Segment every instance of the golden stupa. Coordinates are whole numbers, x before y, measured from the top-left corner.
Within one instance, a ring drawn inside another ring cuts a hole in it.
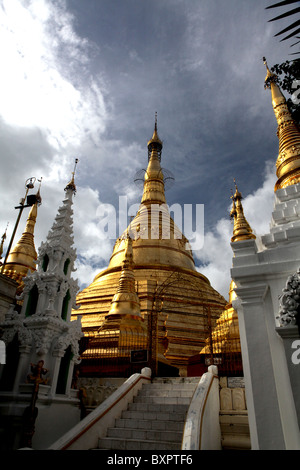
[[[132,241],[128,232],[122,267],[122,269],[117,290],[112,299],[110,309],[105,318],[101,326],[94,337],[90,338],[88,347],[82,354],[81,358],[86,367],[86,357],[91,355],[91,351],[97,351],[98,359],[101,360],[101,375],[115,375],[116,372],[125,374],[133,368],[129,366],[132,359],[132,352],[135,352],[135,356],[147,361],[149,357],[143,358],[144,352],[147,351],[148,343],[147,325],[140,311],[140,302],[135,289],[135,280],[133,268],[133,260]],[[140,367],[138,364],[138,371]]]
[[[152,368],[154,374],[159,374],[160,366],[177,368],[182,376],[186,375],[189,357],[197,353],[204,345],[209,327],[217,321],[226,303],[225,299],[213,289],[207,278],[196,270],[193,257],[188,240],[180,231],[171,217],[166,203],[163,171],[160,163],[163,144],[157,133],[157,122],[155,121],[154,133],[148,144],[148,165],[144,179],[144,188],[140,207],[136,215],[124,232],[116,241],[108,268],[98,274],[90,285],[78,294],[77,299],[78,309],[73,312],[74,317],[80,315],[85,336],[90,338],[90,345],[85,352],[86,363],[91,365],[84,368],[82,362],[81,375],[101,374],[101,367],[95,358],[103,357],[103,353],[94,346],[105,332],[103,328],[107,326],[108,315],[113,306],[112,302],[118,288],[129,234],[132,241],[133,272],[135,281],[135,291],[139,300],[139,311],[147,330],[148,365]]]
[[[230,217],[232,218],[234,224],[233,231],[233,235],[230,242],[233,242],[250,239],[255,239],[256,237],[252,232],[252,230],[244,214],[242,203],[242,196],[238,189],[236,183],[235,186],[236,189],[234,195],[231,197],[232,201],[232,208],[230,213]]]
[[[300,182],[300,130],[297,124],[293,119],[291,114],[288,108],[286,100],[282,93],[280,88],[277,83],[277,76],[269,70],[265,57],[263,58],[267,69],[267,74],[265,80],[265,88],[270,88],[272,96],[272,104],[278,126],[277,130],[277,134],[279,141],[279,152],[276,164],[276,174],[278,179],[275,185],[275,191]]]
[[[236,298],[234,281],[231,281],[229,291],[229,302],[225,307],[215,326],[206,340],[206,345],[200,352],[200,356],[204,356],[200,363],[207,365],[212,364],[217,364],[220,375],[243,375],[241,349],[239,330],[238,316],[236,311],[232,305],[233,300]]]
[[[37,254],[34,241],[34,231],[36,223],[38,206],[41,201],[39,190],[35,197],[36,202],[32,205],[29,213],[24,231],[21,237],[14,247],[10,251],[6,261],[1,270],[2,274],[16,281],[18,285],[17,294],[21,293],[23,289],[23,278],[27,275],[28,271],[32,272],[36,270]]]
[[[233,307],[232,303],[237,297],[235,291],[236,285],[232,279],[229,289],[229,300],[210,335],[207,337],[205,347],[199,352],[203,357],[201,363],[209,364],[214,363],[218,365],[219,373],[226,373],[226,375],[243,375],[241,346],[240,339],[238,317],[237,311]],[[255,239],[256,237],[253,233],[252,229],[245,217],[242,202],[242,197],[235,182],[235,193],[231,196],[232,202],[232,208],[230,212],[230,216],[233,221],[233,235],[230,242],[236,242],[246,240]]]

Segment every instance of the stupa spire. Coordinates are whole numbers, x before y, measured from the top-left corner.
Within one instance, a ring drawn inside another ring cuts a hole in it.
[[[162,149],[163,145],[163,144],[158,135],[157,124],[157,111],[155,114],[155,120],[154,131],[152,137],[148,142],[149,157],[150,157],[153,150],[156,150],[160,158],[160,153]]]
[[[164,177],[162,169],[160,164],[161,158],[161,153],[163,145],[158,135],[157,128],[157,112],[155,115],[155,122],[154,131],[151,139],[149,140],[147,145],[148,149],[148,166],[145,174],[144,185],[144,189],[142,199],[142,204],[159,204],[166,203],[164,188]]]
[[[74,169],[72,173],[72,176],[70,181],[65,188],[65,191],[70,190],[75,194],[76,193],[76,189],[75,180],[74,182],[76,167],[78,162],[78,158],[75,159]]]
[[[65,188],[65,198],[63,201],[63,205],[59,207],[58,212],[56,216],[52,227],[48,234],[46,243],[51,245],[54,249],[55,246],[59,251],[63,251],[66,247],[70,247],[74,244],[73,235],[73,212],[72,208],[73,200],[73,196],[76,192],[76,187],[74,179],[76,166],[78,162],[77,157],[75,160],[75,164],[71,179]]]
[[[136,293],[135,286],[135,280],[133,268],[133,259],[132,240],[129,235],[129,231],[127,231],[127,236],[123,262],[122,264],[122,268],[117,291],[112,300],[110,310],[106,318],[106,322],[112,315],[121,318],[121,316],[136,317],[141,318],[139,299]]]
[[[23,283],[22,279],[27,275],[28,271],[34,272],[36,270],[37,254],[34,241],[34,232],[37,218],[38,206],[41,202],[40,189],[41,183],[38,190],[34,197],[35,202],[31,207],[26,223],[24,231],[21,237],[14,247],[10,251],[2,271],[4,275],[13,279],[19,284],[18,292],[19,294],[23,287]]]
[[[291,114],[288,108],[286,100],[277,82],[277,78],[276,74],[272,73],[269,68],[265,56],[263,60],[267,70],[267,74],[265,80],[265,88],[270,88],[272,97],[272,103],[278,126],[277,130],[277,134],[279,141],[279,152],[276,164],[276,174],[278,178],[274,190],[276,191],[281,188],[295,184],[300,182],[300,130],[297,124],[293,119]]]
[[[45,311],[45,309],[50,312],[61,317],[65,321],[69,320],[71,313],[71,307],[75,305],[75,300],[78,289],[78,283],[71,276],[76,258],[76,250],[73,246],[73,222],[72,197],[75,191],[74,176],[74,172],[71,179],[72,183],[65,188],[65,197],[62,204],[59,208],[52,227],[47,236],[45,242],[42,242],[38,251],[38,268],[35,273],[27,276],[24,280],[25,286],[23,294],[24,300],[27,295],[29,299],[35,299],[36,303],[30,300],[24,314],[28,316]],[[34,289],[38,289],[38,300],[35,292]]]
[[[235,181],[234,180],[235,186],[235,193],[231,196],[232,200],[232,208],[230,213],[230,217],[234,220],[233,235],[230,241],[234,242],[249,239],[255,239],[256,237],[252,232],[251,228],[245,217],[241,200],[242,200],[242,196],[238,189]]]

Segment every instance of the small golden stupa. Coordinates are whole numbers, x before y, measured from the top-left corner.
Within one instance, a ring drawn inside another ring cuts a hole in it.
[[[232,201],[232,208],[230,213],[230,217],[232,218],[234,224],[233,231],[233,235],[230,242],[233,242],[250,239],[255,239],[256,237],[252,232],[252,230],[244,214],[242,203],[242,196],[237,187],[235,182],[235,187],[236,189],[234,195],[231,197]]]
[[[34,242],[34,231],[36,223],[38,207],[41,201],[40,191],[39,189],[35,197],[35,202],[31,207],[27,220],[26,225],[21,237],[14,247],[10,251],[4,266],[2,266],[2,274],[16,281],[18,285],[17,294],[21,294],[23,287],[23,278],[27,275],[28,271],[32,272],[36,270],[37,254]]]
[[[189,357],[195,354],[204,346],[209,325],[216,323],[226,303],[225,299],[213,289],[207,278],[196,270],[189,242],[174,223],[166,203],[163,171],[160,163],[163,144],[158,135],[157,128],[156,119],[153,135],[148,144],[148,166],[145,174],[143,194],[138,212],[124,232],[116,241],[108,268],[98,274],[90,285],[77,295],[78,309],[73,312],[74,316],[80,315],[84,334],[90,339],[90,346],[85,352],[85,359],[81,365],[81,375],[101,375],[101,360],[104,351],[93,347],[114,317],[115,304],[113,300],[119,285],[129,234],[132,240],[133,265],[132,270],[135,281],[135,291],[139,299],[139,311],[147,330],[148,365],[152,368],[154,374],[165,374],[168,367],[178,370],[181,375],[186,375]],[[133,313],[136,306],[132,305]]]
[[[115,375],[116,370],[125,373],[130,364],[132,352],[141,357],[141,352],[147,351],[148,343],[147,327],[140,311],[140,302],[135,290],[135,281],[133,267],[133,262],[132,241],[128,233],[127,237],[122,269],[117,290],[112,300],[110,309],[97,333],[89,342],[89,347],[82,355],[82,360],[85,361],[86,356],[89,355],[91,350],[97,350],[102,360],[102,375]]]
[[[200,356],[204,356],[200,363],[207,365],[212,364],[217,364],[220,375],[224,374],[225,376],[235,375],[243,376],[241,349],[239,330],[238,317],[236,310],[233,308],[232,303],[236,296],[234,289],[236,288],[234,281],[231,281],[229,291],[229,300],[215,326],[206,340],[206,346],[200,351]],[[203,367],[203,372],[206,370]]]
[[[267,74],[265,80],[265,88],[270,88],[272,96],[272,103],[278,126],[277,130],[277,134],[279,141],[279,152],[276,164],[276,174],[278,179],[275,185],[275,191],[300,182],[300,130],[297,124],[293,119],[291,114],[288,108],[286,100],[277,83],[277,76],[269,70],[265,57],[263,59],[267,69]]]
[[[206,345],[199,354],[205,357],[200,362],[208,364],[214,363],[218,365],[219,373],[227,375],[243,375],[241,347],[239,330],[238,315],[236,311],[233,307],[232,303],[237,297],[235,291],[236,286],[233,279],[230,284],[229,293],[229,300],[215,326],[206,340]],[[235,193],[231,196],[232,202],[232,207],[230,215],[233,221],[233,235],[230,242],[238,242],[244,240],[256,239],[256,237],[253,233],[252,229],[245,217],[242,202],[242,197],[235,182]]]

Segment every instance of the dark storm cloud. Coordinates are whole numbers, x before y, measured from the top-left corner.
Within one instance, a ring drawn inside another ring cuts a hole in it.
[[[222,2],[218,1],[202,2],[155,2],[118,2],[92,3],[78,21],[78,31],[83,34],[90,25],[89,37],[99,45],[101,58],[101,72],[109,77],[108,86],[113,103],[112,119],[109,123],[109,136],[129,144],[134,141],[146,149],[146,141],[151,135],[155,111],[158,111],[159,133],[164,142],[163,163],[178,177],[184,193],[190,186],[194,196],[197,183],[210,186],[216,178],[224,180],[222,191],[234,176],[246,184],[245,191],[250,192],[262,183],[268,146],[274,142],[269,158],[273,158],[273,153],[276,148],[275,123],[265,118],[271,114],[269,95],[263,90],[264,68],[260,57],[272,47],[275,51],[277,45],[271,35],[263,2]],[[84,6],[80,0],[71,4],[83,12]],[[283,57],[272,51],[272,58],[275,62]]]

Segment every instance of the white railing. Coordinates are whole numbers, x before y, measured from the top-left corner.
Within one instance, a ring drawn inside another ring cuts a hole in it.
[[[143,368],[140,374],[136,373],[129,378],[109,397],[94,410],[68,432],[49,447],[48,450],[86,450],[98,448],[98,440],[106,435],[107,429],[113,426],[115,419],[121,416],[122,411],[127,409],[128,403],[132,401],[133,397],[137,394],[143,383],[148,383],[151,379],[151,370],[148,368]]]
[[[209,366],[207,371],[201,378],[193,395],[191,403],[188,410],[184,428],[182,444],[181,450],[221,450],[221,434],[219,416],[220,407],[218,371],[217,366]]]

